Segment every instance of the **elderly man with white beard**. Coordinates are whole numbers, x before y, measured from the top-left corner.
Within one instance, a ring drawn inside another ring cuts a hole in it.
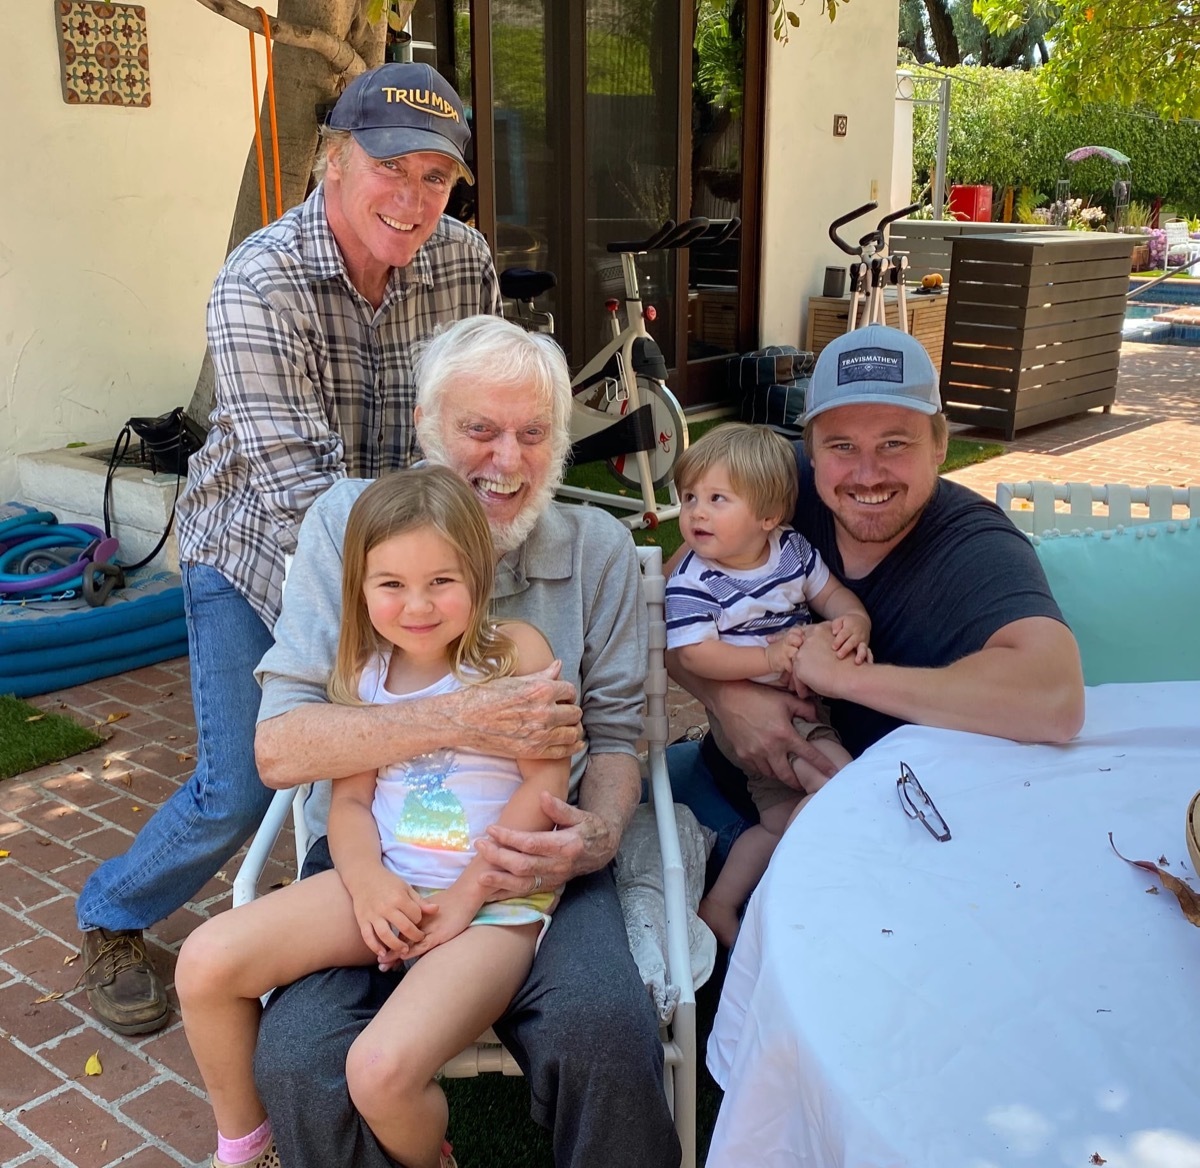
[[[557,828],[547,832],[516,832],[495,826],[475,845],[494,870],[484,878],[499,899],[567,885],[526,983],[495,1028],[529,1079],[534,1120],[553,1130],[556,1166],[673,1168],[681,1153],[665,1097],[657,1022],[631,956],[609,865],[641,792],[635,745],[640,733],[647,641],[636,552],[627,530],[601,510],[552,502],[569,445],[570,387],[566,362],[554,342],[493,317],[475,317],[451,326],[431,340],[418,361],[416,424],[426,458],[454,469],[476,490],[496,542],[495,608],[499,616],[528,621],[543,630],[558,659],[551,671],[394,706],[354,707],[330,705],[324,687],[336,654],[343,533],[350,506],[367,483],[350,479],[331,488],[310,510],[302,526],[275,642],[258,669],[263,692],[255,750],[264,781],[279,788],[351,774],[448,746],[511,757],[573,757],[569,802],[543,795],[543,809]],[[255,1070],[283,1163],[291,1168],[337,1164],[387,1168],[392,1164],[347,1096],[344,1067],[349,1045],[389,996],[401,973],[359,967],[315,974],[275,994],[264,1013]],[[305,810],[316,835],[323,838],[328,784],[320,784]],[[332,866],[325,840],[318,837],[305,862],[305,874]]]

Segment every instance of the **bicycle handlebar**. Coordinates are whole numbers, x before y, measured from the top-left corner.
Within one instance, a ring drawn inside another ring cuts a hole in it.
[[[616,241],[608,243],[607,250],[611,253],[628,253],[639,254],[655,250],[678,249],[698,243],[714,246],[727,241],[740,227],[740,219],[735,217],[725,221],[712,221],[703,216],[692,218],[678,224],[671,218],[644,240],[636,241]]]
[[[922,204],[916,203],[889,214],[880,219],[873,230],[860,237],[857,249],[838,236],[837,228],[877,208],[877,202],[869,202],[834,221],[829,227],[829,236],[832,242],[849,255],[859,257],[866,248],[873,243],[878,252],[885,246],[884,229],[890,224],[919,210]]]
[[[853,220],[878,208],[877,202],[871,201],[836,219],[831,224],[828,231],[830,240],[844,252],[855,257],[859,256],[859,249],[848,243],[839,236],[837,229]]]

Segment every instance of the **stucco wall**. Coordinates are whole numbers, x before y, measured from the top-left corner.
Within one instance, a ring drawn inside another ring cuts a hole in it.
[[[0,189],[0,500],[15,497],[15,453],[110,438],[130,414],[155,414],[188,401],[203,354],[203,306],[223,256],[251,130],[247,32],[189,0],[143,0],[148,20],[152,105],[147,109],[67,105],[62,101],[54,13],[50,0],[8,0],[0,5],[0,41],[10,49],[0,75],[5,173]],[[275,0],[263,4],[274,14]]]
[[[808,296],[821,294],[825,265],[850,263],[827,239],[827,226],[835,217],[873,198],[872,183],[877,184],[878,216],[891,209],[898,0],[877,0],[840,6],[835,24],[829,23],[814,0],[797,9],[801,22],[786,46],[770,41],[766,99],[763,263],[761,270],[761,342],[803,345],[802,323]],[[834,114],[848,115],[847,136],[833,137]],[[874,223],[864,219],[859,235]]]

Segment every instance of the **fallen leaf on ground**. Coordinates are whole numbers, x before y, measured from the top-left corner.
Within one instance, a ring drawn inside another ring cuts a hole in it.
[[[102,770],[107,770],[110,766],[112,762],[112,758],[106,758],[102,764]]]
[[[34,1004],[42,1004],[60,999],[64,996],[62,992],[52,992],[38,997],[34,1000]]]
[[[29,723],[37,722],[44,719],[45,715],[44,713],[26,717],[24,722]]]
[[[143,809],[138,805],[133,805],[131,809],[134,812],[139,812]]]
[[[34,840],[37,845],[46,847],[50,846],[50,840],[42,837],[38,837]]]
[[[89,1057],[85,1064],[85,1074],[89,1076],[97,1076],[103,1074],[103,1069],[100,1060],[98,1050]]]
[[[106,724],[114,723],[130,716],[130,711],[120,711],[118,712],[110,713],[105,720]]]
[[[0,849],[0,859],[4,858],[8,858],[11,853],[7,850]]]
[[[77,952],[64,958],[62,964],[65,966],[72,964],[80,958],[80,953]]]
[[[1130,864],[1156,874],[1164,887],[1174,894],[1186,918],[1194,925],[1200,927],[1200,895],[1182,880],[1149,861],[1131,860],[1124,856],[1116,849],[1112,833],[1108,833],[1110,845],[1118,857]],[[1167,863],[1165,857],[1160,857],[1160,863]]]
[[[293,882],[291,878],[284,878],[274,883],[269,886],[271,890],[273,890],[285,887],[289,885]]]

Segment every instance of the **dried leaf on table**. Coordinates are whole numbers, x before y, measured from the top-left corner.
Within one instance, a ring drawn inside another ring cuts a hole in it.
[[[1164,887],[1174,894],[1186,918],[1194,925],[1200,927],[1200,895],[1182,880],[1149,861],[1131,860],[1124,856],[1117,850],[1111,833],[1109,833],[1110,845],[1117,856],[1126,862],[1142,869],[1156,874]],[[1167,863],[1165,857],[1160,857],[1160,863]]]

